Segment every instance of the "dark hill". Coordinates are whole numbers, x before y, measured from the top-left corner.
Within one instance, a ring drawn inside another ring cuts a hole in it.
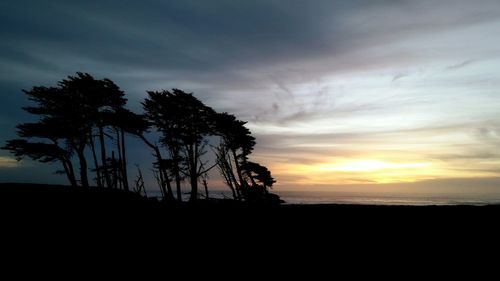
[[[408,253],[427,251],[429,244],[434,249],[462,249],[466,244],[475,249],[481,242],[483,248],[495,243],[500,234],[497,225],[500,220],[500,206],[429,206],[425,207],[338,205],[267,205],[243,204],[232,201],[201,201],[196,204],[168,204],[145,198],[133,193],[118,190],[25,184],[0,184],[0,227],[4,240],[16,247],[23,245],[36,248],[42,246],[51,252],[55,244],[59,249],[71,245],[80,249],[90,247],[98,252],[111,246],[126,252],[133,248],[147,248],[154,252],[161,247],[165,253],[170,254],[177,249],[177,253],[190,253],[186,249],[200,249],[212,259],[223,249],[234,251],[240,256],[259,255],[263,257],[279,253],[291,258],[302,250],[302,259],[310,258],[307,253],[314,253],[317,258],[336,254],[342,249],[356,256],[356,250],[372,249],[375,253],[383,253],[389,248]]]
[[[41,220],[67,223],[98,222],[132,225],[136,224],[162,226],[174,229],[179,226],[185,226],[225,233],[225,229],[235,233],[237,228],[251,231],[262,230],[261,235],[275,231],[281,232],[314,231],[344,233],[360,233],[378,231],[415,231],[445,229],[458,229],[462,230],[495,228],[500,218],[500,206],[427,206],[423,207],[401,206],[339,205],[330,204],[320,205],[269,205],[247,204],[230,200],[209,201],[201,200],[195,204],[190,203],[160,202],[158,200],[145,198],[137,194],[120,190],[32,184],[0,184],[0,204],[1,218],[16,221],[38,222]]]

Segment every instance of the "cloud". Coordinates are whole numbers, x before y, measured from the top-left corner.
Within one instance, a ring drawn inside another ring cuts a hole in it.
[[[361,183],[355,184],[320,184],[310,185],[306,187],[302,186],[293,186],[290,190],[300,190],[340,192],[365,192],[374,193],[372,192],[382,193],[386,192],[393,193],[403,192],[415,194],[421,193],[427,195],[437,192],[443,194],[447,192],[450,196],[460,194],[478,194],[489,195],[496,199],[500,192],[498,186],[500,186],[500,177],[485,177],[481,178],[458,178],[436,179],[425,180],[419,182],[372,184]],[[276,188],[278,193],[282,189]]]
[[[457,64],[451,65],[447,67],[447,70],[454,70],[462,68],[471,64],[475,62],[475,60],[466,60]]]
[[[86,1],[54,1],[47,5],[20,1],[18,5],[4,4],[4,26],[10,26],[1,33],[10,43],[3,46],[2,51],[18,52],[18,58],[30,54],[35,57],[41,54],[52,69],[67,70],[66,61],[79,58],[101,62],[108,68],[112,66],[133,69],[154,69],[158,71],[185,71],[190,72],[223,71],[227,69],[256,68],[285,63],[347,55],[348,59],[356,59],[348,55],[354,51],[358,54],[375,47],[434,29],[450,28],[478,21],[486,21],[497,15],[495,2],[485,1],[483,5],[472,5],[464,0],[459,3],[469,8],[449,9],[446,3],[440,3],[430,11],[429,7],[436,5],[428,1],[415,2],[371,1],[316,1],[310,4],[297,1],[255,1],[235,4],[229,1],[218,1],[208,4],[197,1],[144,1],[140,3],[125,1],[118,7],[108,0],[98,4]],[[31,20],[20,21],[11,15],[22,14]],[[359,59],[365,60],[372,54],[368,53]],[[66,55],[57,60],[62,50]],[[414,13],[413,10],[422,10],[426,13]],[[34,48],[32,41],[38,42]]]
[[[408,76],[410,74],[404,73],[399,73],[395,75],[394,76],[392,80],[392,82],[394,82],[400,79]]]
[[[207,2],[190,0],[155,1],[108,1],[51,1],[46,3],[19,0],[0,2],[0,96],[1,142],[12,137],[15,123],[28,118],[18,109],[27,103],[19,89],[40,85],[52,85],[64,77],[77,71],[89,72],[98,78],[109,77],[129,94],[131,109],[141,110],[139,102],[147,91],[178,87],[192,92],[217,110],[231,112],[246,121],[257,137],[256,157],[262,160],[311,164],[325,157],[360,157],[364,154],[392,157],[423,155],[433,160],[446,162],[447,169],[466,158],[478,160],[498,158],[476,147],[496,144],[494,126],[487,121],[497,120],[499,99],[497,93],[500,80],[492,75],[500,65],[499,41],[492,35],[500,33],[500,2],[493,0],[474,2],[464,0],[422,1],[359,0],[331,1],[327,0],[309,1],[239,1],[219,0]],[[138,143],[130,147],[134,155],[145,154]]]

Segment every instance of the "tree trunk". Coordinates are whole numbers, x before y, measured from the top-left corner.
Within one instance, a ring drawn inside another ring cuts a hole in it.
[[[163,166],[163,160],[161,154],[161,153],[158,147],[150,142],[141,134],[135,134],[144,141],[143,142],[151,148],[152,148],[159,164],[159,171],[161,175],[162,179],[160,184],[163,191],[168,199],[174,199],[173,194],[168,175]],[[165,190],[165,185],[168,190],[169,191]]]
[[[70,181],[75,187],[77,186],[77,182],[75,174],[73,165],[70,159],[69,158],[66,162],[68,167],[68,170],[70,174]]]
[[[238,200],[240,199],[236,191],[235,184],[237,188],[237,181],[236,181],[232,167],[230,163],[231,159],[229,155],[228,155],[226,151],[222,151],[222,152],[219,165],[221,166],[220,168],[222,169],[225,180],[230,189],[232,193],[233,197],[234,200]]]
[[[118,189],[118,172],[117,174],[118,165],[117,160],[115,158],[115,153],[113,149],[112,154],[112,163],[113,175],[112,173],[113,179],[112,177],[113,184],[113,188]]]
[[[84,187],[89,187],[88,177],[87,168],[88,170],[87,164],[84,153],[84,147],[77,149],[77,155],[79,159],[80,169],[80,177],[81,185]]]
[[[226,158],[222,159],[220,159],[218,165],[220,165],[220,168],[223,176],[226,183],[229,187],[232,193],[233,197],[234,200],[238,200],[238,199],[235,188],[233,183],[233,179],[231,175],[230,167],[226,161]]]
[[[104,130],[102,126],[98,126],[99,134],[100,153],[101,161],[101,168],[104,179],[108,188],[112,188],[112,183],[107,163],[106,148],[104,134]]]
[[[115,184],[119,189],[123,189],[123,177],[122,162],[122,158],[121,153],[122,155],[122,149],[120,132],[118,128],[115,128],[116,138],[116,142],[118,155],[118,159],[117,160],[113,159],[113,170],[116,183]]]
[[[164,175],[161,169],[161,168],[157,171],[159,172],[160,182],[160,186],[163,197],[163,199],[165,199],[169,197],[168,192],[166,188],[165,182]]]
[[[95,144],[92,136],[90,136],[89,142],[91,149],[92,154],[95,168],[96,174],[96,181],[98,186],[101,187],[103,186],[102,179],[99,166],[95,149]]]
[[[190,179],[191,185],[191,190],[190,201],[196,201],[198,196],[198,189],[197,178],[191,176],[191,181]]]
[[[181,202],[183,201],[182,196],[181,184],[181,180],[179,171],[179,167],[177,165],[175,172],[176,189],[177,195],[177,199],[180,203]]]
[[[66,174],[71,186],[76,187],[77,185],[77,184],[73,169],[71,162],[63,157],[61,160],[62,163]]]
[[[153,172],[154,176],[158,183],[160,188],[162,198],[165,199],[166,197],[166,192],[167,192],[163,183],[163,181],[164,181],[162,172],[159,169],[157,173],[154,169]]]
[[[66,155],[62,155],[59,159],[61,162],[63,166],[67,177],[69,182],[70,182],[71,186],[75,187],[78,185],[77,182],[74,172],[73,166],[71,160]],[[57,140],[55,139],[51,139],[55,146],[60,147]]]
[[[205,193],[205,199],[207,200],[209,199],[209,195],[207,181],[205,180],[203,180],[203,182]]]
[[[112,186],[111,178],[110,177],[109,172],[106,161],[106,151],[105,144],[103,127],[99,125],[99,136],[101,155],[102,169],[106,182],[108,188],[111,188]]]
[[[244,181],[242,174],[242,172],[239,164],[237,158],[236,151],[233,149],[231,150],[232,152],[235,164],[237,174],[240,182],[239,186],[244,189],[244,188],[248,187],[246,185],[246,181]]]
[[[191,193],[190,197],[190,201],[194,201],[197,200],[198,194],[198,186],[197,175],[198,173],[197,168],[197,164],[196,166],[197,161],[195,158],[195,148],[191,145],[188,149],[188,156],[190,175]]]
[[[235,200],[239,200],[238,194],[237,194],[235,189],[231,184],[230,189],[232,193],[233,199]]]
[[[173,169],[176,185],[177,201],[182,202],[181,180],[180,174],[179,159],[180,158],[178,149],[177,148],[173,149],[172,148],[170,149],[173,162]]]
[[[159,164],[159,170],[161,177],[162,181],[161,184],[163,191],[164,189],[165,196],[168,200],[172,200],[176,199],[174,198],[172,189],[167,171],[164,166],[164,162],[159,149],[157,146],[153,146],[153,148],[155,152],[157,160]]]
[[[234,174],[231,170],[231,174],[229,176],[230,189],[231,189],[233,196],[234,199],[237,200],[241,200],[241,197],[239,193],[239,189],[237,185],[234,185],[237,184],[236,180],[234,176]],[[233,184],[234,182],[235,184]]]
[[[226,155],[230,158],[228,160],[227,158],[227,163],[228,167],[229,175],[231,179],[234,184],[234,188],[236,192],[236,198],[241,201],[240,185],[239,185],[235,175],[234,174],[233,168],[231,164],[230,163],[231,159],[230,155]]]
[[[166,198],[170,200],[175,200],[173,193],[172,187],[171,186],[171,182],[166,169],[164,166],[162,157],[161,156],[159,149],[157,149],[158,161],[160,162],[160,173],[163,174],[163,183],[162,185],[164,189],[165,189],[165,185],[167,190],[165,190],[166,194],[167,195]]]
[[[121,154],[122,158],[121,164],[122,172],[122,177],[124,188],[125,190],[129,190],[128,176],[127,167],[126,155],[124,130],[123,129],[119,129],[121,130],[121,146],[122,150]]]

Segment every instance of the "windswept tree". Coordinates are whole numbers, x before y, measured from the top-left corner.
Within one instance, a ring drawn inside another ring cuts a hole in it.
[[[171,163],[170,167],[175,178],[177,191],[177,199],[181,199],[180,181],[183,173],[188,177],[191,187],[191,200],[196,200],[198,195],[198,182],[200,177],[206,173],[209,168],[205,169],[206,163],[203,162],[202,157],[206,152],[207,137],[213,134],[214,126],[213,119],[215,115],[215,111],[201,102],[191,94],[178,89],[174,89],[171,91],[149,91],[148,96],[143,103],[147,119],[153,124],[161,134],[160,140],[162,144],[169,152]]]
[[[258,163],[247,161],[242,167],[242,169],[245,179],[249,183],[250,188],[243,190],[244,197],[246,201],[250,202],[272,204],[279,204],[285,202],[277,195],[269,192],[276,180],[272,177],[271,173],[268,168]]]
[[[23,109],[30,113],[38,116],[40,120],[36,123],[24,123],[17,126],[18,134],[22,139],[8,141],[4,148],[14,152],[19,158],[26,156],[40,160],[42,159],[28,152],[33,148],[35,143],[39,147],[44,144],[51,144],[59,150],[64,151],[67,158],[74,154],[77,155],[80,168],[80,181],[82,186],[88,186],[87,163],[84,151],[88,140],[88,133],[91,126],[86,119],[85,111],[80,105],[84,98],[82,94],[74,91],[69,91],[60,85],[60,87],[34,87],[29,91],[23,90],[30,101],[34,102],[34,106],[24,107]],[[73,176],[69,173],[71,160],[59,158],[65,169],[70,183],[74,185]]]
[[[148,139],[147,134],[152,130],[153,124],[145,115],[136,114],[128,110],[120,110],[118,113],[119,127],[125,132],[139,138],[152,150],[155,161],[154,165],[156,169],[157,180],[164,198],[170,200],[174,199],[171,183],[169,170],[172,169],[168,159],[167,159],[162,155],[159,144]]]
[[[87,133],[88,141],[93,153],[94,160],[98,185],[110,187],[115,187],[116,183],[112,182],[111,171],[107,164],[111,162],[107,151],[107,137],[113,140],[119,148],[117,151],[121,156],[121,137],[117,134],[116,138],[111,138],[110,135],[106,135],[105,128],[111,128],[116,124],[119,117],[117,113],[123,108],[126,103],[123,93],[115,83],[108,79],[96,80],[88,73],[77,73],[77,76],[71,76],[59,82],[59,86],[70,96],[74,96],[79,98],[74,104],[78,105],[80,109],[78,113],[87,123],[89,130]],[[96,158],[95,151],[94,138],[98,138],[100,161],[100,166]]]
[[[144,137],[144,133],[149,129],[149,123],[144,118],[143,116],[136,114],[126,108],[120,107],[116,107],[112,112],[108,112],[105,125],[110,126],[110,129],[114,134],[113,142],[116,147],[118,158],[115,169],[119,172],[121,181],[125,190],[129,190],[126,149],[126,133],[136,136]]]
[[[245,176],[248,180],[252,186],[262,186],[266,190],[271,187],[276,181],[271,175],[271,173],[268,168],[257,163],[249,161],[247,161],[242,167],[243,172]]]
[[[217,162],[219,170],[223,176],[227,185],[231,188],[231,190],[235,189],[236,192],[233,191],[237,198],[241,200],[241,191],[250,187],[244,177],[242,167],[247,161],[255,145],[255,139],[251,134],[250,130],[245,127],[246,122],[239,120],[233,115],[226,113],[218,113],[215,118],[216,129],[214,129],[221,140],[218,147],[216,148]]]
[[[160,180],[165,179],[166,183],[170,188],[169,172],[174,176],[176,186],[177,200],[182,201],[181,181],[182,175],[182,169],[181,165],[182,161],[181,153],[182,145],[178,134],[181,129],[180,120],[178,120],[178,109],[172,102],[173,99],[171,93],[167,91],[155,92],[157,91],[148,91],[148,97],[142,102],[145,113],[145,117],[160,135],[160,143],[167,151],[169,161],[162,157],[157,145],[155,143],[155,147],[157,158],[157,162],[160,168]]]
[[[241,200],[240,185],[235,175],[232,158],[228,147],[224,142],[220,142],[215,148],[216,163],[220,174],[224,182],[230,189],[232,193],[233,199],[237,200]]]
[[[68,180],[72,186],[76,186],[77,183],[73,168],[71,161],[71,152],[66,150],[58,145],[58,143],[30,142],[24,139],[16,139],[7,141],[6,145],[1,149],[11,150],[19,161],[26,156],[42,163],[51,163],[59,161],[63,167]]]
[[[112,120],[116,119],[115,113],[125,105],[126,100],[122,91],[110,79],[97,80],[87,73],[77,73],[76,76],[70,76],[58,83],[57,87],[33,87],[30,91],[22,90],[34,104],[23,109],[29,113],[38,116],[39,121],[35,123],[25,123],[17,125],[18,133],[21,139],[11,140],[2,148],[12,151],[20,159],[25,156],[44,162],[52,162],[56,159],[61,162],[71,184],[76,185],[71,157],[75,154],[78,160],[80,175],[79,180],[82,186],[89,186],[88,174],[87,149],[91,148],[97,175],[98,185],[103,185],[100,173],[104,175],[107,186],[112,187],[111,178],[107,167],[106,145],[104,127],[112,125]],[[102,163],[98,163],[94,141],[96,134],[99,139],[99,147]],[[53,148],[47,150],[45,158],[41,149],[49,145]],[[54,157],[54,152],[58,150],[57,157]],[[35,148],[40,150],[34,153]]]
[[[71,185],[90,186],[88,172],[92,170],[87,162],[87,157],[91,157],[96,184],[101,187],[129,189],[126,149],[126,134],[138,137],[153,151],[155,169],[154,173],[165,199],[182,201],[181,182],[187,179],[191,187],[190,200],[196,200],[198,196],[198,185],[202,181],[206,198],[208,198],[208,171],[217,166],[225,182],[231,190],[235,199],[253,201],[269,198],[268,190],[275,182],[267,168],[248,159],[255,146],[255,139],[243,121],[228,113],[218,113],[191,94],[178,89],[167,91],[148,91],[148,97],[143,101],[144,115],[136,114],[125,108],[127,100],[118,86],[108,79],[97,80],[87,73],[78,73],[62,80],[54,87],[33,87],[30,91],[23,90],[32,104],[22,109],[37,117],[38,122],[17,124],[18,139],[9,140],[2,148],[11,151],[18,160],[28,157],[43,163],[59,162]],[[214,149],[216,161],[210,165],[206,155],[209,142]],[[144,190],[144,181],[141,174],[135,185]],[[151,136],[160,137],[157,141],[150,141]],[[175,183],[176,196],[174,196],[173,183]]]

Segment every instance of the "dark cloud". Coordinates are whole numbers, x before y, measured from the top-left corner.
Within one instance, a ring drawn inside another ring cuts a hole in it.
[[[343,55],[356,49],[365,49],[382,43],[390,37],[407,35],[424,30],[463,24],[469,21],[486,20],[495,15],[495,9],[473,9],[474,13],[466,13],[461,10],[446,11],[443,17],[443,9],[427,10],[434,2],[424,1],[417,3],[413,1],[243,1],[121,1],[119,5],[114,1],[19,1],[3,1],[0,23],[5,27],[0,30],[3,40],[1,51],[18,64],[26,63],[35,68],[64,71],[72,70],[73,59],[95,64],[100,72],[110,68],[143,69],[162,71],[178,71],[182,74],[194,72],[221,71],[228,68],[233,69],[330,55]],[[438,7],[444,7],[447,3],[440,3]],[[419,15],[415,10],[426,11]]]

